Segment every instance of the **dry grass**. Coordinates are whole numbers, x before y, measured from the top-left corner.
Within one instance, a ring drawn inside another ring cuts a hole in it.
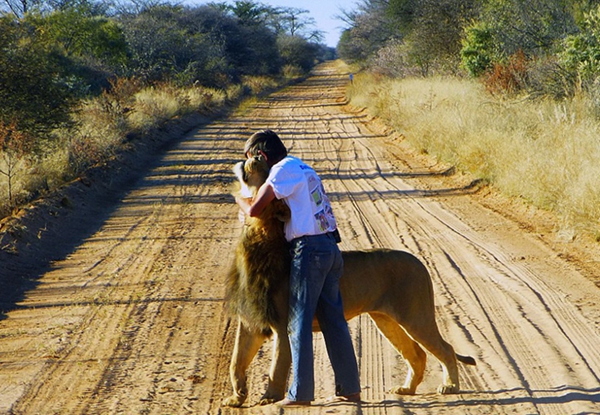
[[[245,76],[243,79],[243,85],[249,88],[252,95],[258,96],[266,92],[272,91],[278,87],[278,82],[274,78],[265,76]]]
[[[558,213],[563,220],[556,228],[562,234],[575,235],[580,231],[590,232],[600,240],[600,126],[593,102],[582,95],[560,103],[549,100],[507,100],[490,96],[479,83],[470,80],[448,79],[414,79],[390,80],[361,74],[347,92],[353,105],[367,108],[387,121],[419,149],[486,180],[507,194],[521,197],[538,206]]]
[[[72,115],[76,127],[55,132],[56,137],[41,154],[23,156],[23,162],[15,164],[14,173],[15,177],[11,180],[13,200],[8,199],[8,181],[0,176],[0,218],[9,214],[14,207],[35,198],[38,194],[50,191],[77,176],[90,167],[105,162],[129,146],[127,137],[135,136],[143,140],[147,133],[159,128],[172,119],[197,112],[205,114],[217,113],[230,105],[240,104],[247,96],[255,96],[273,90],[290,81],[286,78],[278,79],[266,77],[245,77],[241,84],[230,85],[226,90],[207,88],[199,85],[185,88],[166,83],[144,88],[136,79],[118,79],[112,82],[110,91],[106,91],[99,96],[82,102]],[[0,169],[4,168],[4,154],[0,152]]]
[[[229,97],[226,91],[198,86],[184,90],[187,97],[188,107],[185,112],[192,112],[197,111],[204,112],[208,112],[222,108],[226,104]]]

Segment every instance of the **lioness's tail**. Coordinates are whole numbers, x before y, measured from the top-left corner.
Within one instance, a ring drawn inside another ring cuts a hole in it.
[[[470,356],[464,356],[457,354],[456,355],[457,360],[464,364],[469,365],[476,365],[476,362],[474,358]]]

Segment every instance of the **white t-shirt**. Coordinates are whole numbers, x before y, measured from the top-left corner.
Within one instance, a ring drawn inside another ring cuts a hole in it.
[[[285,229],[286,239],[289,241],[302,236],[323,234],[329,232],[334,231],[337,227],[334,215],[320,179],[314,170],[299,159],[292,156],[287,156],[272,167],[266,182],[270,184],[274,191],[276,198],[284,200],[291,210],[291,219],[285,223]]]

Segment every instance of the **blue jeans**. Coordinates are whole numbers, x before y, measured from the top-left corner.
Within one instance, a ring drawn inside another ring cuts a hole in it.
[[[347,323],[344,317],[342,300],[339,288],[339,280],[343,270],[343,261],[341,253],[332,235],[326,234],[298,238],[292,241],[292,266],[290,278],[290,308],[288,327],[292,356],[293,380],[288,391],[288,399],[296,401],[314,401],[314,371],[312,322],[316,314],[325,342],[329,358],[334,371],[337,395],[348,395],[360,392],[360,383],[356,358]]]

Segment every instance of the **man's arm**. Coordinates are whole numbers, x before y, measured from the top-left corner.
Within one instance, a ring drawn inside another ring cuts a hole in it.
[[[236,197],[236,201],[245,215],[252,217],[257,217],[263,212],[265,208],[271,201],[275,199],[275,194],[272,186],[268,183],[264,183],[259,189],[254,199],[244,198],[240,197]]]

